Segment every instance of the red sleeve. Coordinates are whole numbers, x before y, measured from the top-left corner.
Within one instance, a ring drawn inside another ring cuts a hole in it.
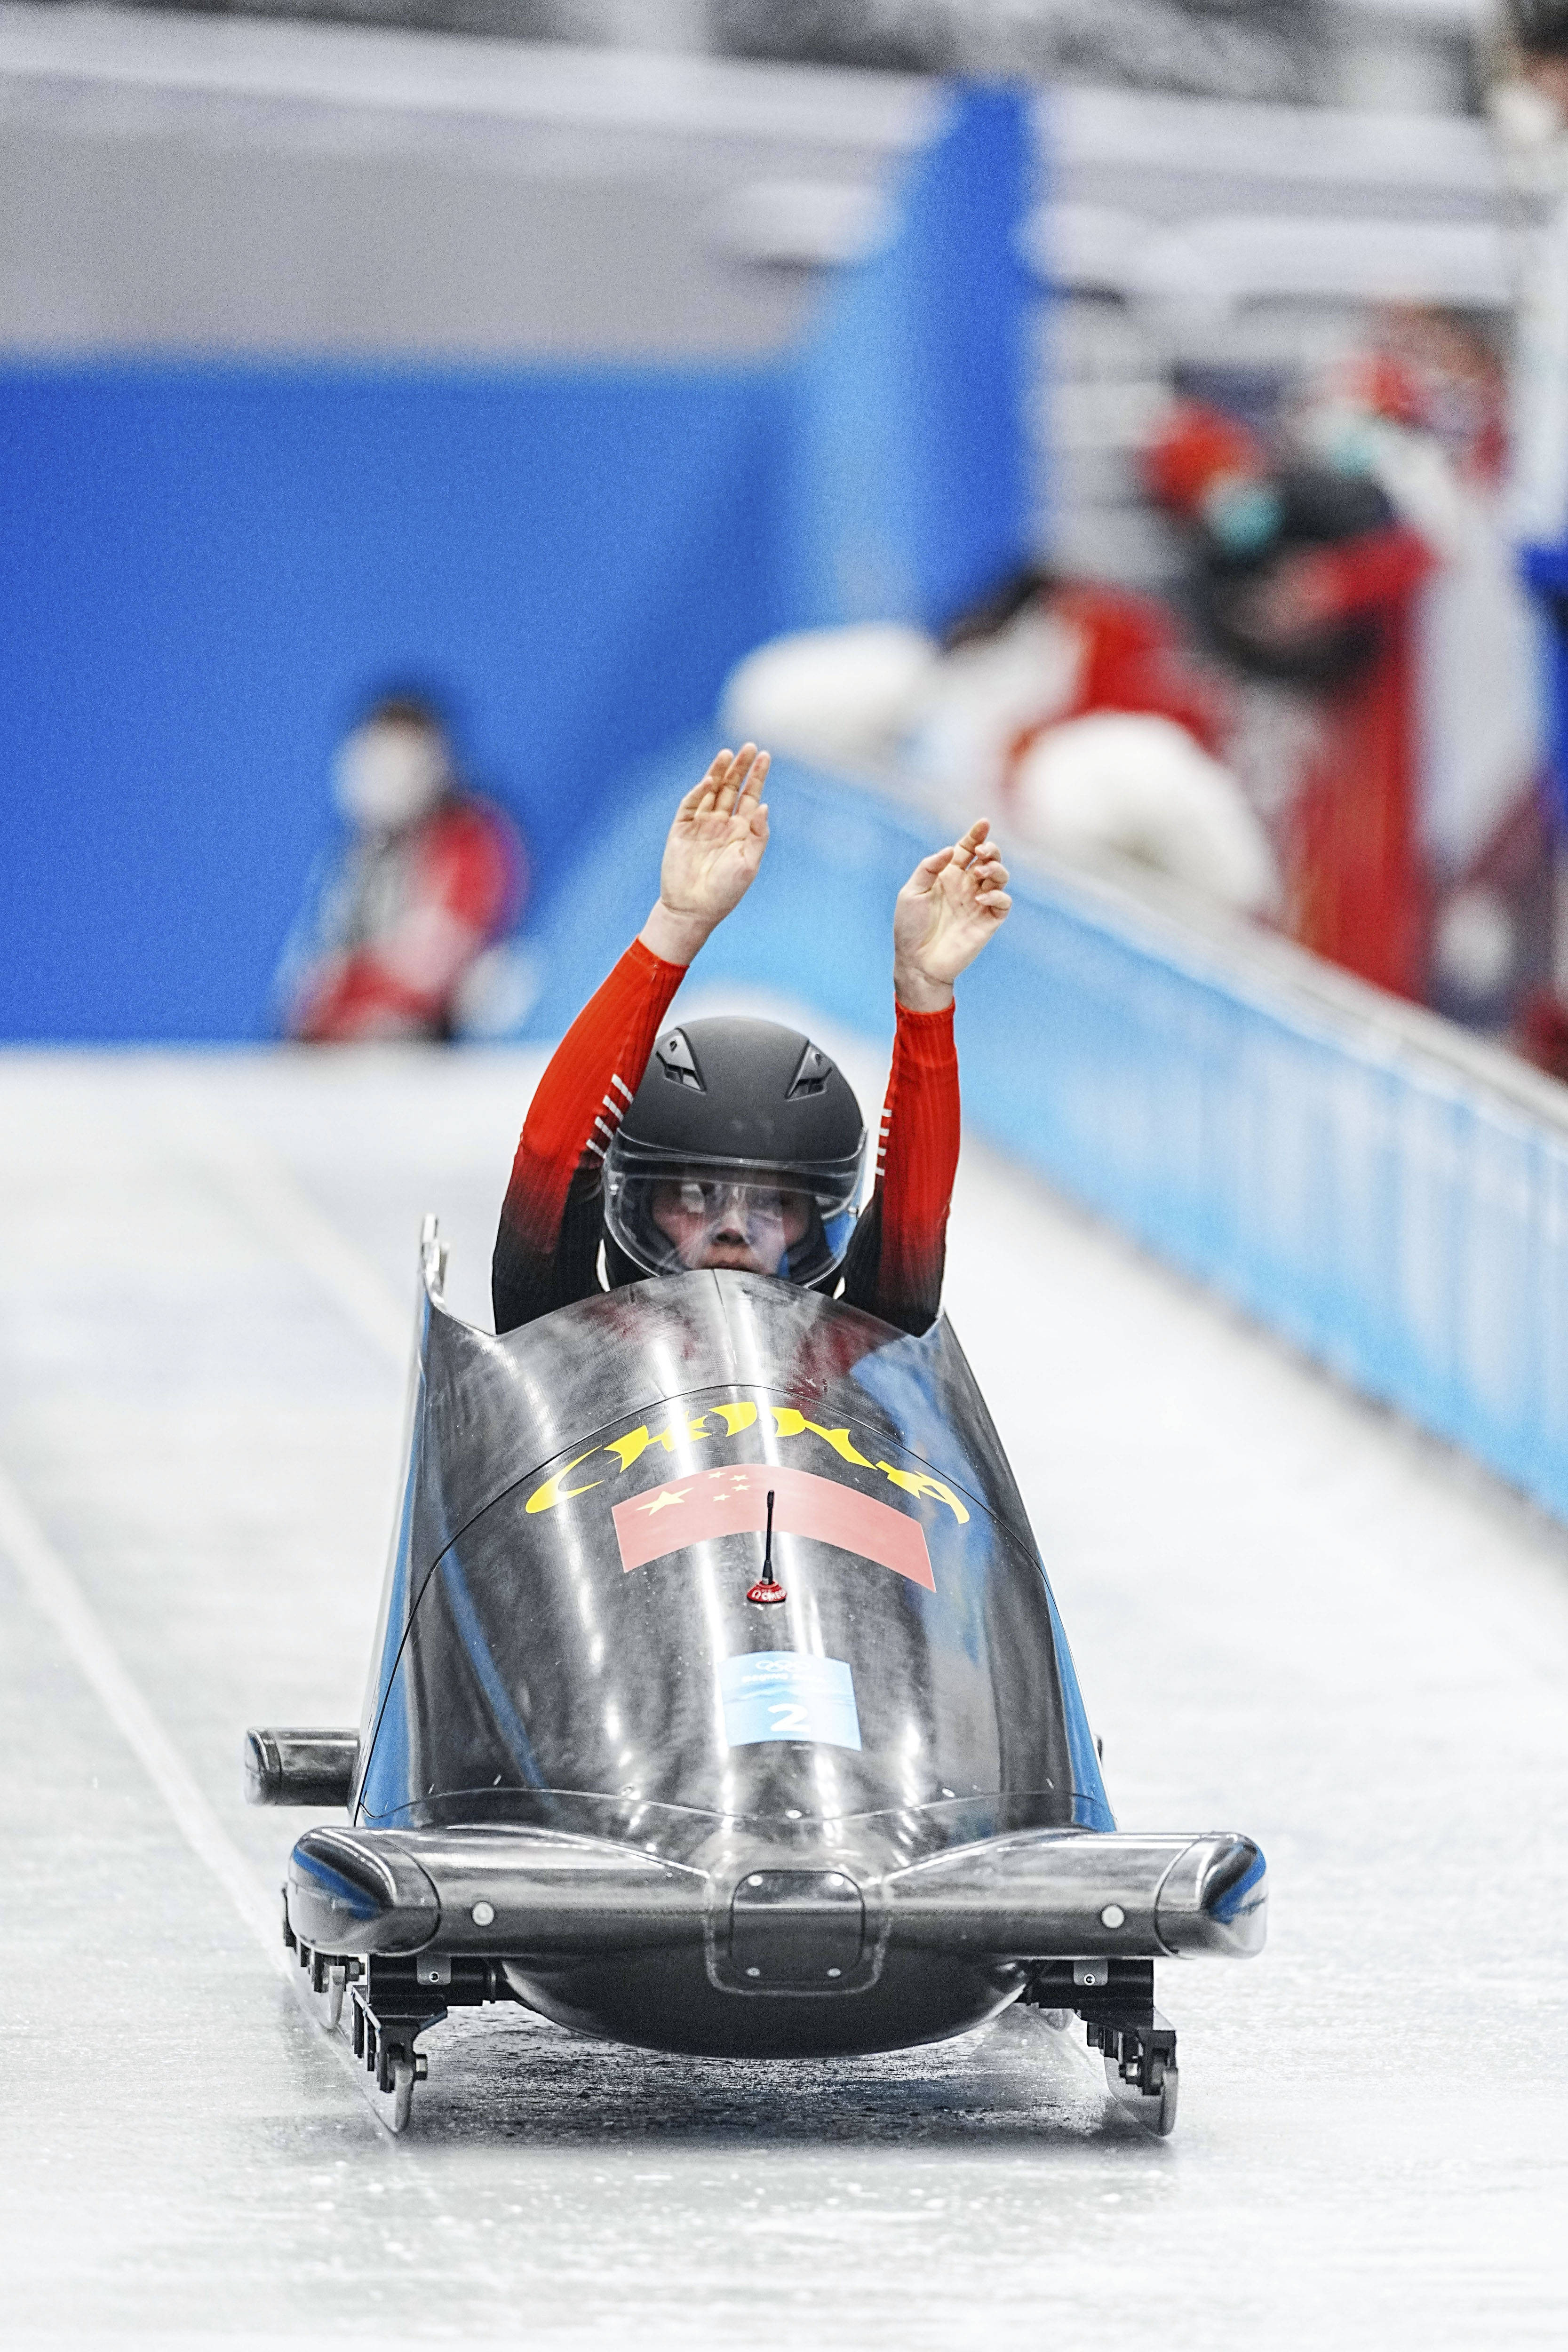
[[[573,1178],[584,1161],[599,1162],[642,1076],[666,1013],[687,969],[659,960],[637,940],[627,950],[563,1038],[538,1086],[524,1122],[501,1214],[502,1235],[509,1234],[530,1254],[547,1256],[554,1252]]]
[[[929,1328],[940,1309],[947,1220],[960,1150],[960,1099],[952,1006],[939,1013],[921,1014],[900,1007],[879,1147],[877,1184],[864,1219],[866,1250],[853,1252],[845,1297],[887,1320],[917,1333]]]

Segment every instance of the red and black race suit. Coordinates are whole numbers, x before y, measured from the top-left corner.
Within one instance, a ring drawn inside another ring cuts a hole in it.
[[[498,1333],[598,1292],[604,1155],[637,1087],[685,968],[658,960],[639,941],[633,942],[564,1037],[540,1083],[527,1114],[501,1214],[492,1267],[492,1297]],[[948,1213],[959,1149],[960,1103],[952,1010],[923,1015],[899,1006],[895,1045],[880,1130],[875,1192],[858,1223],[841,1270],[843,1300],[912,1333],[924,1332],[939,1312]]]

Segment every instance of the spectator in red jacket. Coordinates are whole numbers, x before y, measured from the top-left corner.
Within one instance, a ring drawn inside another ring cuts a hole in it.
[[[343,852],[316,881],[309,913],[287,952],[280,982],[286,1034],[306,1043],[378,1039],[447,1040],[456,1033],[460,993],[479,958],[512,928],[521,908],[527,869],[516,828],[500,809],[458,784],[444,729],[428,705],[408,697],[380,701],[342,743],[336,764],[336,795],[352,831]]]
[[[1433,562],[1425,541],[1401,520],[1372,477],[1309,459],[1277,460],[1241,423],[1202,403],[1179,403],[1163,420],[1145,457],[1150,489],[1190,526],[1195,601],[1210,638],[1246,677],[1268,680],[1300,698],[1311,740],[1295,782],[1288,827],[1285,927],[1306,947],[1392,992],[1418,997],[1424,975],[1425,877],[1415,824],[1415,717],[1413,667],[1413,598]]]
[[[954,980],[979,954],[1007,915],[1006,871],[984,820],[921,862],[895,902],[892,946],[897,1032],[871,1202],[856,1217],[865,1133],[854,1096],[828,1056],[804,1036],[769,1023],[716,1018],[659,1034],[665,1013],[697,952],[753,881],[768,841],[768,811],[761,797],[770,757],[751,744],[721,754],[678,807],[663,855],[658,898],[644,927],[557,1048],[529,1108],[501,1214],[491,1277],[497,1331],[505,1331],[602,1288],[646,1276],[715,1267],[780,1276],[834,1295],[912,1333],[926,1330],[939,1310],[948,1210],[959,1149],[959,1093],[952,1031]]]

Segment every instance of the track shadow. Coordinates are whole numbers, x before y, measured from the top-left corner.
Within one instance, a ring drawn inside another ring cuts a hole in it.
[[[416,2097],[413,2132],[422,2143],[500,2143],[579,2147],[634,2140],[722,2146],[741,2141],[811,2148],[845,2145],[1041,2144],[1118,2138],[1155,2150],[1160,2146],[1110,2097],[1099,2057],[1082,2046],[1082,2027],[1056,2031],[1037,2012],[1012,2010],[989,2025],[947,2042],[874,2056],[826,2060],[725,2061],[638,2050],[579,2036],[519,2012],[457,2015],[425,2036],[431,2074]]]

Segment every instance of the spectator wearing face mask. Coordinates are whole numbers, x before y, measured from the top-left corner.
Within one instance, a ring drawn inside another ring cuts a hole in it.
[[[462,995],[482,957],[511,929],[521,908],[527,866],[518,832],[504,813],[458,782],[445,730],[433,709],[418,699],[403,696],[380,701],[341,745],[334,767],[335,797],[349,831],[345,843],[313,887],[310,904],[284,959],[279,982],[285,1034],[310,1044],[376,1039],[448,1040],[458,1032]]]
[[[1182,401],[1162,419],[1145,456],[1148,488],[1188,529],[1192,598],[1209,641],[1245,680],[1259,681],[1290,698],[1304,726],[1286,822],[1285,929],[1315,952],[1394,992],[1418,997],[1424,979],[1425,883],[1415,824],[1415,717],[1413,597],[1434,562],[1424,537],[1405,524],[1372,475],[1263,446],[1246,425],[1207,404]]]

